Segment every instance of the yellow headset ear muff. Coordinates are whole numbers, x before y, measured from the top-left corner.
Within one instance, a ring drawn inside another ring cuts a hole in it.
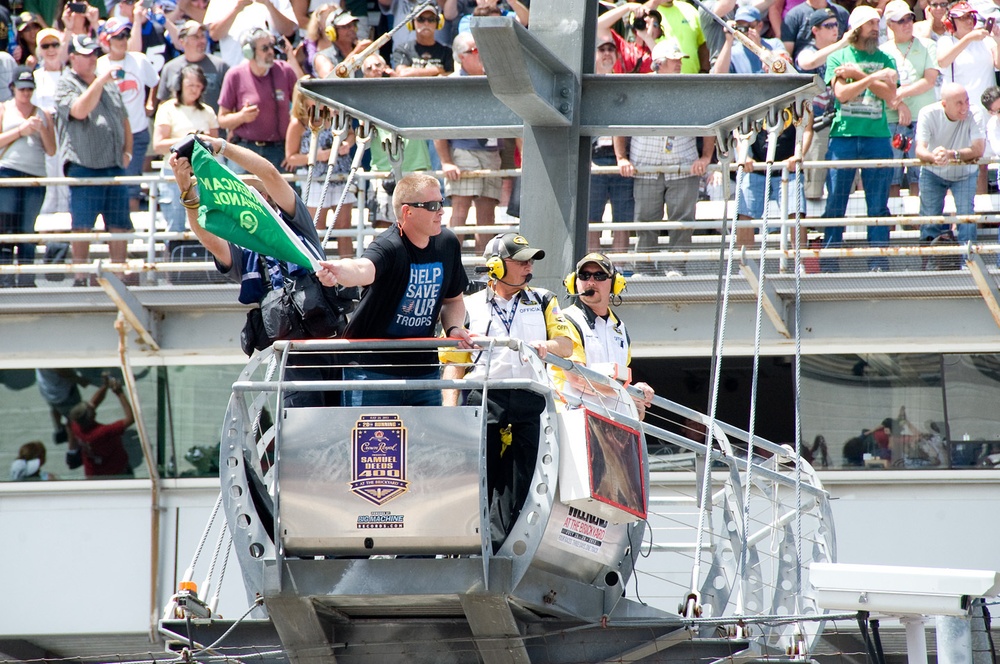
[[[443,30],[445,23],[445,19],[442,13],[437,12],[437,25],[436,30]],[[414,19],[407,22],[406,26],[409,31],[414,32],[416,29]]]
[[[627,283],[625,277],[616,270],[615,271],[612,277],[612,283],[611,294],[614,296],[618,296],[626,287]]]
[[[566,275],[563,284],[569,296],[573,296],[577,295],[576,280],[576,272],[572,271]]]
[[[327,37],[331,42],[335,42],[337,39],[337,31],[335,25],[330,25],[325,29],[325,33]]]
[[[502,280],[506,274],[505,265],[501,257],[497,255],[493,255],[487,260],[486,265],[489,277],[498,280]]]

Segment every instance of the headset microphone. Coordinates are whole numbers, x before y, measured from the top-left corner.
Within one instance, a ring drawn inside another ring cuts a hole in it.
[[[521,284],[513,284],[498,278],[497,281],[513,288],[518,288],[527,285],[531,280],[534,274],[529,273],[525,277]]]
[[[583,292],[578,295],[583,296],[589,297],[597,294],[597,291],[593,289],[589,289],[589,290]]]

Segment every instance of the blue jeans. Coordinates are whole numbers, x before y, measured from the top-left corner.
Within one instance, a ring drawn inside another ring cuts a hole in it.
[[[830,137],[826,159],[830,161],[874,159],[890,159],[892,155],[891,139],[876,137]],[[888,204],[889,189],[892,173],[892,168],[866,168],[861,170],[868,217],[886,217],[890,215]],[[841,218],[845,216],[852,184],[857,170],[830,168],[827,175],[827,199],[823,218]],[[889,226],[867,226],[867,238],[870,246],[877,247],[889,246]],[[825,228],[823,248],[840,247],[843,242],[844,226],[830,226]],[[888,267],[888,259],[884,257],[873,257],[868,260],[868,269],[884,269]],[[821,259],[821,269],[827,272],[838,271],[837,259]]]
[[[606,204],[610,201],[612,212],[612,221],[617,222],[632,222],[634,217],[633,179],[611,174],[607,175],[591,175],[590,182],[589,207],[589,220],[593,222],[602,222]],[[593,157],[593,164],[600,166],[613,166],[618,163],[612,154],[610,157]]]
[[[281,163],[285,157],[285,149],[283,141],[267,145],[261,146],[256,145],[253,141],[240,140],[236,144],[253,152],[263,157],[276,166],[281,171]],[[231,160],[226,159],[226,165],[236,174],[246,174],[247,171]]]
[[[131,231],[133,227],[130,216],[126,187],[120,186],[70,186],[70,209],[72,230],[93,230],[98,214],[103,215],[105,228],[126,231]],[[66,168],[66,176],[78,178],[124,176],[123,169],[116,167],[94,169],[70,162]]]
[[[345,406],[442,406],[441,390],[352,390],[344,393]],[[398,375],[384,373],[360,366],[348,366],[343,369],[344,380],[398,380],[402,379],[423,380],[436,380],[441,377],[437,369],[421,375],[403,377]]]
[[[945,197],[950,188],[958,215],[970,215],[974,213],[974,202],[976,191],[978,172],[974,171],[971,175],[964,179],[956,181],[947,180],[926,169],[921,170],[919,183],[920,191],[920,202],[919,215],[924,216],[939,216],[943,214]],[[957,225],[956,238],[961,245],[976,240],[977,228],[976,223],[962,223]],[[951,228],[949,224],[932,224],[921,226],[921,240],[932,240]]]
[[[124,175],[131,176],[135,176],[142,175],[145,158],[150,142],[150,134],[148,129],[133,133],[132,158],[128,167],[124,170]],[[135,199],[139,196],[141,189],[140,185],[128,185],[127,190],[128,199]]]
[[[36,187],[12,187],[0,189],[0,220],[2,220],[2,233],[32,233],[45,196],[46,188]],[[17,243],[18,259],[19,264],[31,264],[35,259],[35,243]],[[30,174],[6,167],[0,167],[0,178],[35,177]]]

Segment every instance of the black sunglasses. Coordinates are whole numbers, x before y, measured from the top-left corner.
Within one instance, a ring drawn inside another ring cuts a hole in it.
[[[435,201],[419,202],[409,202],[403,204],[409,206],[418,208],[433,212],[438,212],[444,205],[444,200],[433,200]]]
[[[587,281],[592,279],[595,281],[601,282],[605,281],[609,278],[608,274],[602,271],[589,272],[587,271],[581,271],[577,273],[577,279],[580,281]]]

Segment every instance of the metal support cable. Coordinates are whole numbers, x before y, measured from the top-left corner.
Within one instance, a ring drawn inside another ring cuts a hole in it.
[[[336,115],[333,124],[334,137],[328,158],[323,187],[321,191],[320,204],[316,206],[316,211],[314,214],[313,223],[314,227],[318,224],[319,216],[324,208],[322,204],[325,200],[335,165],[339,155],[339,150],[345,139],[347,133],[350,127],[350,119],[345,113],[341,112]],[[311,179],[306,182],[305,196],[308,201],[308,192]],[[325,248],[325,238],[323,245]]]
[[[331,236],[331,232],[343,206],[352,183],[361,165],[365,152],[375,130],[366,121],[362,121],[356,134],[356,149],[348,175],[337,204],[332,215],[332,222],[327,223],[325,235],[322,245],[325,250]],[[321,204],[325,201],[329,180],[329,176],[332,169],[328,169],[327,176],[321,198]]]
[[[744,486],[743,513],[743,531],[740,572],[741,579],[744,584],[748,583],[750,547],[748,537],[750,531],[751,493],[753,478],[753,462],[759,382],[760,348],[764,312],[763,307],[765,295],[768,224],[773,167],[778,137],[783,129],[782,117],[779,113],[778,118],[767,125],[767,135],[766,166],[763,201],[764,205],[761,223],[760,262],[759,267],[755,313],[750,408],[746,457],[747,467]]]
[[[715,340],[713,347],[712,382],[706,441],[709,451],[706,455],[702,481],[695,549],[691,583],[691,594],[697,593],[701,572],[701,562],[704,545],[704,536],[710,508],[711,470],[711,448],[716,435],[716,418],[720,383],[721,365],[725,336],[725,331],[732,277],[733,257],[735,253],[735,223],[738,217],[735,205],[732,214],[733,222],[725,261],[724,273],[721,277],[723,282],[721,297],[717,302]],[[738,164],[736,187],[738,192],[745,176],[744,167],[746,151],[749,147],[749,141],[753,134],[749,132],[738,137],[737,142],[742,149],[736,158],[743,157]],[[739,144],[739,139],[743,139],[743,144]],[[728,184],[724,181],[724,187]]]

